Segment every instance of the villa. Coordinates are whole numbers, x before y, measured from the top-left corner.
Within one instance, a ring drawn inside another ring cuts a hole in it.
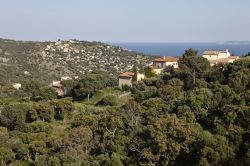
[[[232,63],[236,60],[240,58],[237,56],[231,56],[231,55],[227,48],[225,51],[206,51],[203,53],[203,57],[205,58],[210,62],[211,66],[218,64],[223,64]]]
[[[132,82],[134,75],[134,73],[132,72],[125,72],[119,75],[119,87],[122,87],[124,85],[129,85],[127,86],[132,87],[133,81]],[[137,74],[137,82],[141,80],[145,79],[145,75],[143,74],[139,74],[141,73]]]
[[[154,73],[158,75],[161,74],[166,67],[170,66],[174,68],[178,68],[178,58],[172,57],[167,57],[163,56],[165,57],[155,59],[153,62],[153,65],[151,67]]]

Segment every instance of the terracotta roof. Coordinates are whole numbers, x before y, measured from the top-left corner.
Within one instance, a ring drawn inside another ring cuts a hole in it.
[[[153,61],[155,62],[177,62],[178,60],[178,58],[172,57],[161,57],[163,58],[158,58]]]
[[[120,73],[119,77],[123,77],[132,78],[134,75],[134,73],[130,72],[125,72],[121,74]]]
[[[203,55],[218,55],[220,53],[227,53],[227,51],[205,51],[204,50]]]

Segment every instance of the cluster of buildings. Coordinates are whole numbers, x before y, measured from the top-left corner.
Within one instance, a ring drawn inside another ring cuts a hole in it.
[[[232,63],[236,60],[239,59],[239,56],[232,56],[228,50],[227,48],[225,51],[206,51],[203,53],[203,57],[207,59],[208,59],[209,63],[210,61],[211,66],[218,64],[223,64]]]
[[[211,66],[213,66],[219,64],[224,64],[231,63],[240,58],[237,56],[232,56],[228,50],[227,48],[225,51],[204,51],[202,56],[208,60],[209,61]],[[165,56],[160,58],[154,59],[150,66],[151,70],[154,74],[158,75],[164,72],[164,71],[167,67],[171,67],[175,69],[178,68],[178,63],[179,57],[165,57]],[[126,85],[132,87],[133,82],[137,82],[142,80],[146,78],[146,76],[145,75],[141,73],[137,73],[137,76],[135,77],[135,73],[131,72],[126,71],[126,72],[120,74],[119,77],[119,87],[123,87],[121,86]],[[53,82],[50,86],[54,88],[61,97],[64,93],[65,95],[65,89],[64,91],[60,82],[64,80],[72,80],[72,78],[70,77],[66,77],[66,76],[61,78],[61,81],[56,81]],[[21,88],[21,84],[19,83],[13,83],[12,85],[14,89],[18,89],[17,90]],[[25,75],[29,75],[30,73],[26,71],[24,73]],[[78,77],[73,78],[78,80]],[[55,45],[60,45],[60,43],[59,43]],[[132,78],[136,77],[136,80]]]
[[[149,66],[154,74],[158,75],[162,73],[166,67],[170,66],[174,68],[178,68],[178,62],[179,58],[173,57],[167,57],[163,56],[165,57],[155,59],[153,62],[153,64]],[[132,87],[133,81],[134,73],[130,72],[125,72],[119,75],[119,87],[126,85],[130,87]],[[146,78],[146,76],[144,74],[140,73],[138,73],[136,78],[137,78],[136,82],[140,81]]]
[[[232,56],[228,50],[227,48],[225,51],[204,51],[202,57],[206,58],[210,63],[211,67],[212,66],[219,64],[225,64],[232,63],[240,57],[236,56]],[[163,56],[165,57],[158,58],[154,60],[152,65],[150,67],[155,74],[157,75],[162,74],[165,68],[170,66],[174,68],[174,69],[178,68],[178,62],[179,58],[177,57],[167,57]],[[132,80],[134,76],[134,73],[130,72],[125,72],[119,75],[119,87],[121,87],[124,85],[128,85],[129,87],[133,87],[132,86],[133,81]],[[144,75],[140,73],[137,77],[138,78],[140,78],[136,80],[139,81],[145,78],[145,76]]]

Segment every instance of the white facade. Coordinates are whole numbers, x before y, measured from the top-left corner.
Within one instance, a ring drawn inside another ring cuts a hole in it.
[[[166,66],[171,66],[175,68],[178,68],[178,62],[166,62]]]
[[[154,60],[153,63],[153,65],[152,66],[157,68],[161,68],[163,69],[169,66],[172,66],[174,68],[178,68],[178,58],[172,57],[166,57],[164,56],[163,58],[159,58]]]
[[[141,73],[137,74],[137,81],[141,81],[141,80],[145,79],[145,75],[143,74],[139,74]]]
[[[221,59],[228,58],[231,56],[229,50],[228,52],[228,48],[226,51],[206,51],[203,53],[203,57],[209,60],[217,60]]]

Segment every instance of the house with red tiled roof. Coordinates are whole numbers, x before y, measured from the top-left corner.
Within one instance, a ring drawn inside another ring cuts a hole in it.
[[[134,75],[134,73],[132,72],[123,72],[125,73],[121,73],[119,76],[119,87],[122,87],[124,85],[129,85],[127,86],[132,87],[133,81],[132,82]],[[139,73],[138,75],[137,73],[137,81],[142,80],[146,77],[144,75]]]
[[[161,74],[164,70],[166,67],[171,66],[174,68],[178,68],[178,62],[179,58],[167,56],[168,57],[163,56],[165,57],[158,58],[154,60],[152,65],[151,67],[153,72],[157,75]]]
[[[178,58],[174,57],[167,57],[163,56],[165,57],[155,59],[153,62],[153,66],[156,67],[164,69],[165,68],[168,66],[171,66],[175,68],[178,68]]]
[[[210,63],[212,67],[213,65],[217,64],[223,64],[232,63],[236,60],[240,58],[237,56],[232,56],[227,48],[225,51],[204,51],[203,53],[203,57],[207,59]]]

